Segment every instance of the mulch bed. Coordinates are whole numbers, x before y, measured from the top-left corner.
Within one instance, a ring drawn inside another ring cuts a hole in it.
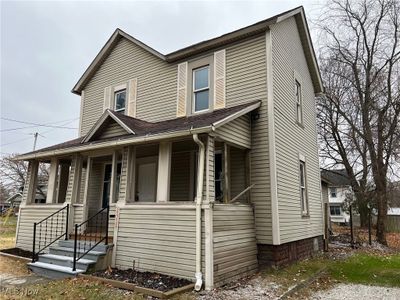
[[[25,250],[18,248],[11,248],[7,249],[4,249],[0,250],[0,252],[1,252],[14,255],[28,258],[32,258],[32,252],[30,251]]]
[[[131,269],[121,270],[114,268],[103,271],[98,271],[91,274],[93,276],[115,280],[124,282],[128,283],[132,283],[139,286],[156,290],[164,292],[191,284],[191,282],[187,280],[161,274],[149,272],[142,272]]]

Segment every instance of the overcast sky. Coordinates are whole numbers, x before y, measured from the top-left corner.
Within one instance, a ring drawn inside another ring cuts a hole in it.
[[[80,97],[69,92],[116,28],[120,28],[155,49],[165,54],[197,42],[214,37],[251,24],[303,4],[308,17],[314,18],[319,12],[321,0],[293,1],[273,1],[242,2],[236,1],[203,1],[199,2],[185,1],[178,2],[168,1],[140,1],[108,2],[92,1],[86,2],[74,1],[1,1],[1,118],[1,154],[28,152],[32,150],[34,132],[40,133],[37,145],[37,149],[78,137],[78,129],[61,129],[38,127],[10,130],[31,125],[4,120],[4,118],[27,122],[78,128],[78,122]]]

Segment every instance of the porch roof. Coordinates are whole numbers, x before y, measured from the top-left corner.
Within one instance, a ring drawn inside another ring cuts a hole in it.
[[[206,113],[157,122],[149,122],[135,118],[130,117],[120,113],[109,110],[106,110],[88,133],[87,135],[55,145],[17,156],[15,159],[20,160],[25,160],[48,157],[56,155],[69,154],[78,152],[110,147],[114,146],[141,143],[154,140],[159,140],[188,135],[196,133],[203,133],[210,132],[223,125],[258,108],[262,102],[256,101],[236,106],[222,109]],[[92,139],[99,130],[102,130],[102,125],[110,118],[117,122],[121,127],[125,129],[126,134],[106,138]]]

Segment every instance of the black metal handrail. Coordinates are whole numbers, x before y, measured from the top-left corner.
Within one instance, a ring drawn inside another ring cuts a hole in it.
[[[79,224],[75,224],[74,248],[73,261],[73,271],[77,270],[76,269],[76,262],[88,253],[103,241],[105,241],[105,245],[109,244],[108,243],[108,238],[109,216],[109,205],[108,205],[102,209],[92,216],[83,222]],[[81,250],[81,243],[83,243],[83,254],[78,256],[78,249]],[[91,234],[90,229],[94,229],[94,234],[95,235]],[[104,211],[106,211],[105,217],[104,221]],[[102,232],[104,228],[104,235],[103,237]],[[89,238],[89,244],[86,243]],[[78,241],[78,234],[80,238]],[[105,220],[105,226],[103,225]],[[84,228],[83,225],[87,225]],[[86,246],[88,247],[86,250]]]
[[[67,205],[61,208],[40,221],[34,223],[33,230],[33,235],[32,258],[32,262],[34,262],[39,254],[45,249],[50,246],[54,243],[61,238],[65,236],[65,240],[68,240],[68,230],[69,208],[69,203]],[[59,224],[63,225],[64,221],[64,214],[65,216],[65,230],[59,228]],[[36,251],[37,233],[38,231],[38,237],[38,251]],[[55,231],[53,227],[53,226],[55,226]],[[49,237],[49,243],[47,240]],[[59,232],[63,234],[58,234]],[[55,237],[53,236],[55,232]],[[42,234],[44,235],[42,239]],[[60,217],[61,219],[59,223]]]

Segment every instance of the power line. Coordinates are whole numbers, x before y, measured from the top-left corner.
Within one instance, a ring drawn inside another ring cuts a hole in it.
[[[11,131],[15,130],[24,129],[32,127],[44,127],[60,129],[77,129],[79,128],[71,127],[59,126],[55,125],[51,125],[49,124],[54,124],[64,122],[62,121],[52,123],[44,124],[35,123],[22,121],[8,118],[1,117],[2,120],[10,121],[25,124],[33,125],[35,126],[23,127],[18,128],[6,129],[0,130],[2,132]],[[76,118],[72,120],[76,120],[79,118]]]

